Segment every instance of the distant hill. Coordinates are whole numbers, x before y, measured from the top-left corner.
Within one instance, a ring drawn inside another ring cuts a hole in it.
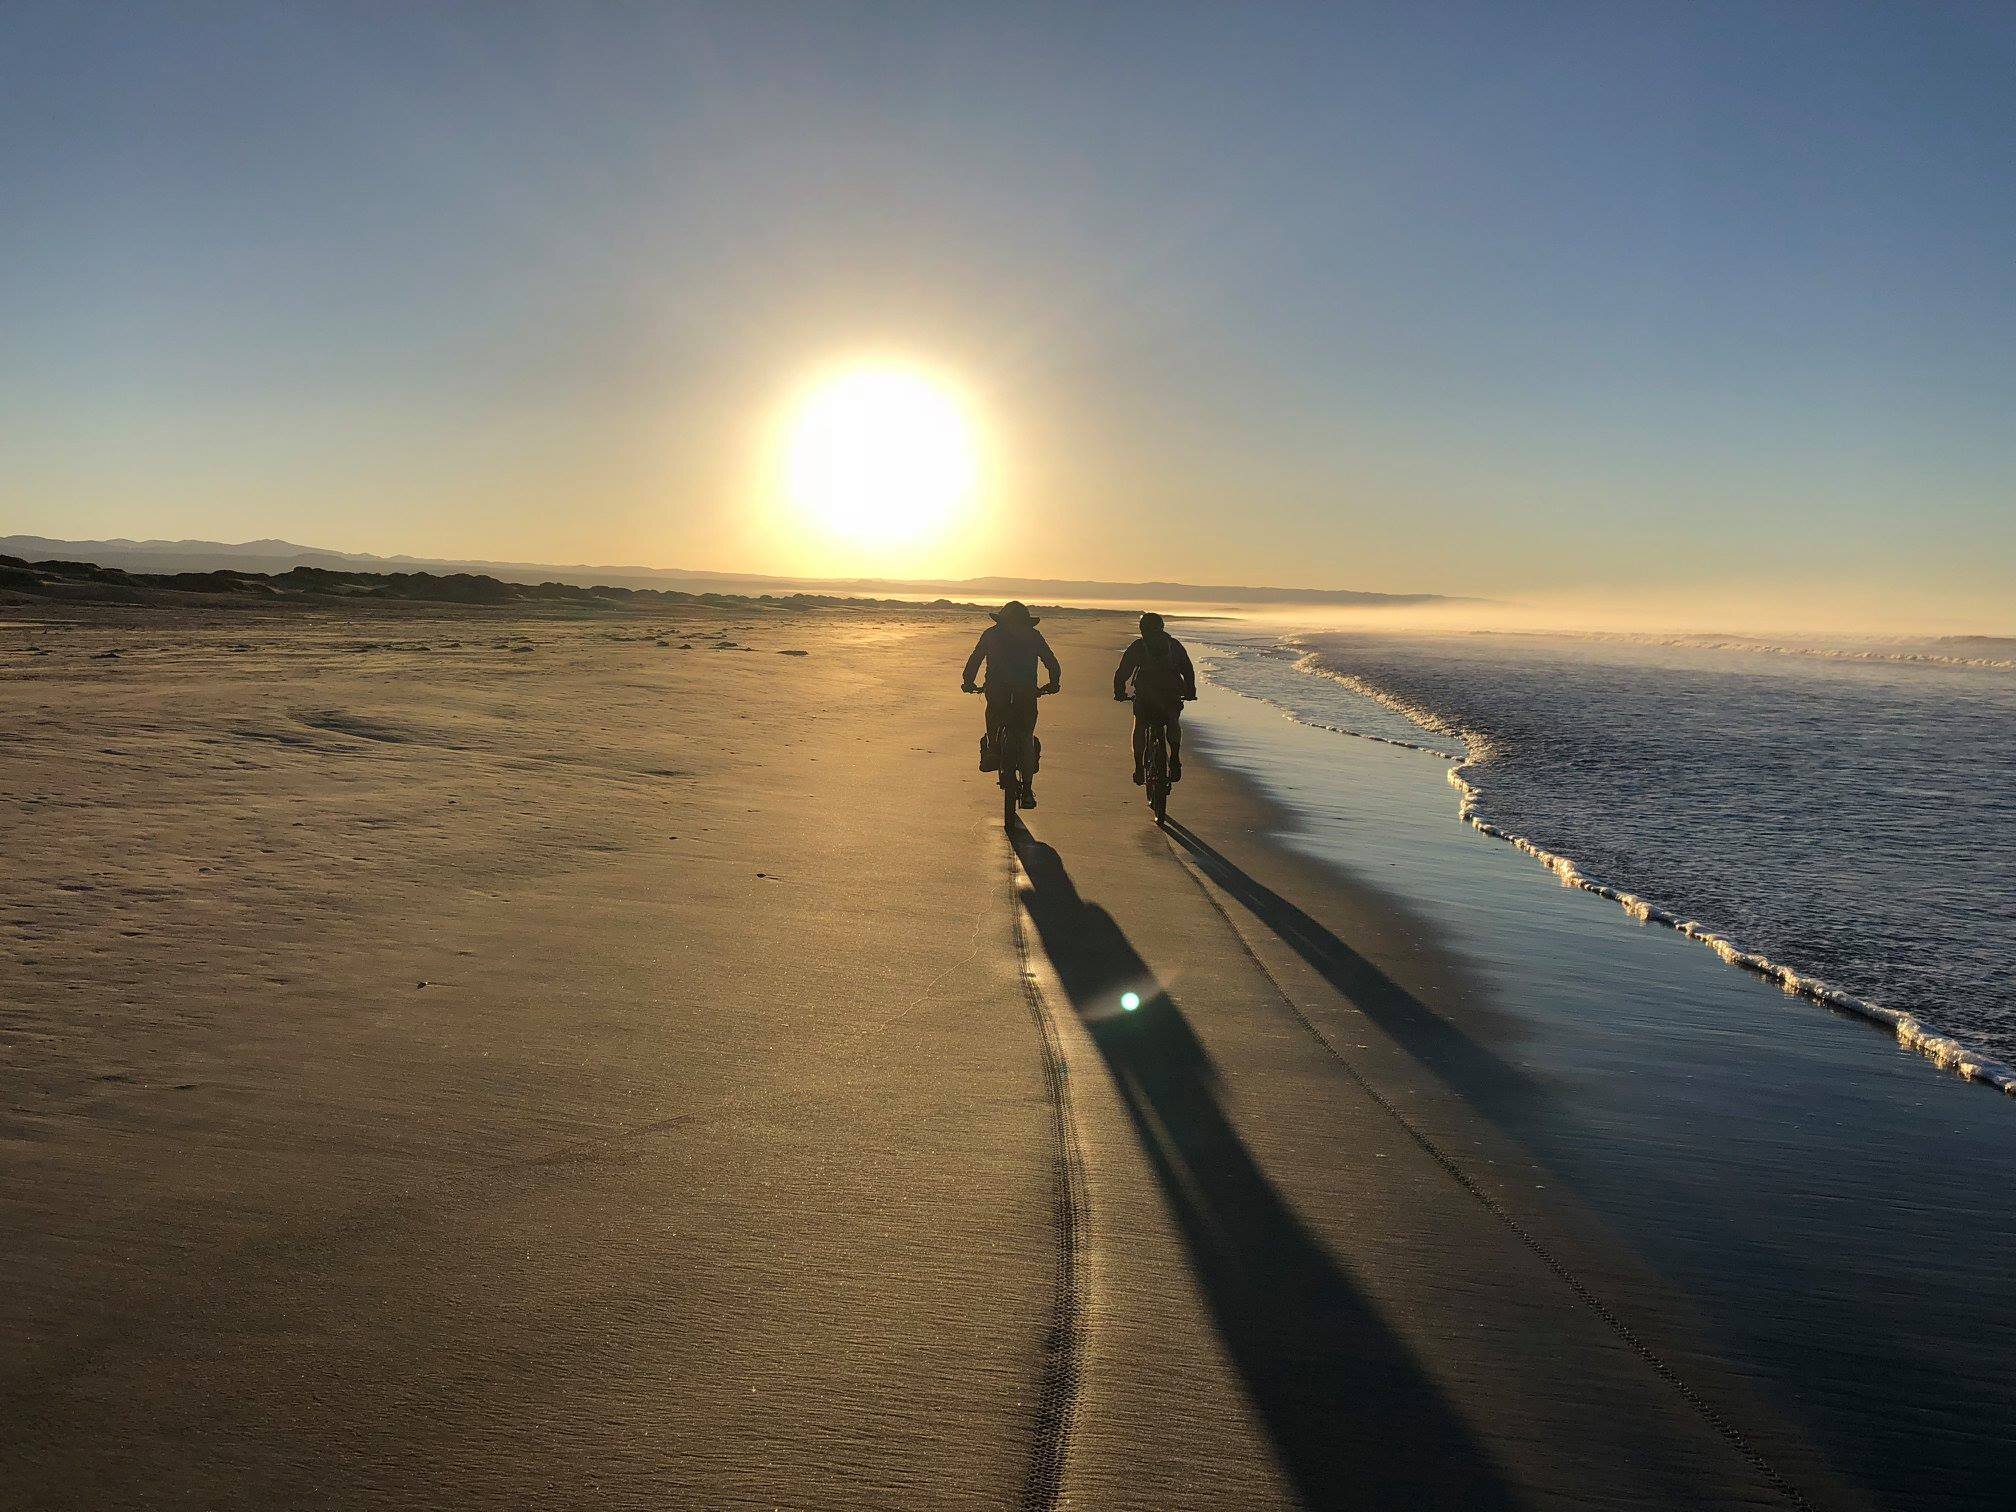
[[[214,603],[238,605],[331,599],[500,605],[538,603],[575,603],[602,606],[639,599],[649,602],[692,601],[725,597],[611,586],[592,588],[554,582],[529,584],[478,574],[374,573],[299,564],[277,574],[234,568],[149,573],[69,558],[32,560],[0,552],[0,602],[43,601],[72,603],[185,604],[195,595]],[[266,561],[254,555],[240,560]]]
[[[372,572],[409,571],[480,574],[517,581],[582,581],[583,585],[617,580],[696,579],[730,580],[723,575],[634,566],[586,566],[558,567],[542,564],[440,559],[334,551],[270,538],[236,544],[199,540],[124,539],[74,541],[25,535],[0,536],[0,553],[28,560],[81,560],[129,571],[160,573],[227,569],[278,574],[303,566]],[[752,575],[738,581],[766,581]]]
[[[848,595],[939,595],[964,598],[1039,597],[1052,602],[1076,599],[1106,602],[1247,605],[1324,605],[1346,607],[1395,607],[1474,602],[1431,593],[1395,594],[1348,590],[999,577],[930,580],[797,578],[625,565],[594,566],[438,559],[339,552],[273,539],[234,543],[187,540],[136,540],[70,541],[19,535],[0,537],[0,553],[28,561],[69,560],[140,573],[167,574],[229,570],[279,575],[301,567],[346,571],[477,575],[508,582],[647,588],[674,585],[693,591],[800,591]]]
[[[750,596],[680,588],[511,581],[484,574],[412,572],[384,573],[301,565],[273,574],[238,568],[148,573],[73,559],[30,560],[0,552],[0,603],[91,604],[220,608],[299,604],[409,604],[517,607],[591,612],[622,608],[663,610],[687,606],[788,611],[849,606],[917,610],[949,605],[919,605],[913,601],[799,592]]]

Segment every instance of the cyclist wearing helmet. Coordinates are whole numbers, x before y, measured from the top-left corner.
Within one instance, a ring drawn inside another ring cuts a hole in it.
[[[1132,701],[1135,715],[1132,740],[1134,784],[1142,785],[1144,748],[1149,730],[1158,725],[1165,729],[1170,759],[1169,780],[1180,780],[1180,715],[1182,702],[1197,699],[1195,670],[1183,645],[1165,631],[1162,615],[1150,612],[1140,616],[1140,637],[1127,648],[1114,675],[1115,701]]]

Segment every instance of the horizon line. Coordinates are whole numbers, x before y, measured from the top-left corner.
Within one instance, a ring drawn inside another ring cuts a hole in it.
[[[1261,585],[1198,584],[1169,579],[1136,580],[1048,577],[1011,573],[916,577],[801,575],[748,571],[585,562],[565,563],[356,551],[305,545],[274,536],[233,543],[195,538],[110,538],[80,540],[24,534],[0,536],[0,544],[33,542],[66,549],[107,548],[197,556],[207,553],[273,557],[302,556],[354,562],[398,563],[418,567],[474,568],[564,572],[579,575],[599,573],[701,580],[859,588],[877,587],[921,591],[941,588],[970,589],[1019,585],[1041,591],[1066,591],[1081,597],[1097,597],[1099,590],[1182,593],[1255,602],[1292,597],[1337,601],[1414,603],[1483,604],[1503,602],[1485,597],[1431,592]]]

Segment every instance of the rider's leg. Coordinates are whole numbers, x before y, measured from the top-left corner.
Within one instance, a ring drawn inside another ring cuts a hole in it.
[[[1018,769],[1021,779],[1019,800],[1021,808],[1028,809],[1036,806],[1033,784],[1034,746],[1038,707],[1035,691],[1031,689],[1025,694],[1018,694],[1015,706],[1015,745],[1019,751],[1020,764]]]
[[[1165,722],[1166,737],[1169,754],[1169,777],[1172,782],[1180,780],[1181,774],[1180,752],[1181,748],[1180,714],[1173,710]]]
[[[1135,711],[1132,735],[1132,753],[1133,761],[1132,780],[1135,785],[1141,785],[1144,780],[1144,759],[1145,747],[1148,731],[1148,726],[1137,704]]]

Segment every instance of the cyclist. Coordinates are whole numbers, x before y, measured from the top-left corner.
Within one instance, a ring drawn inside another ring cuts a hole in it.
[[[982,633],[963,671],[962,692],[976,692],[975,680],[983,661],[987,668],[986,696],[987,722],[981,745],[981,771],[994,771],[1000,755],[989,739],[996,732],[1030,742],[1031,762],[1019,795],[1019,807],[1029,810],[1037,805],[1033,791],[1034,731],[1037,715],[1037,670],[1039,662],[1049,675],[1043,692],[1054,693],[1062,686],[1059,660],[1036,627],[1039,621],[1021,601],[1010,601],[991,615],[994,623]]]
[[[1180,780],[1180,704],[1198,698],[1194,668],[1183,645],[1166,632],[1161,614],[1144,613],[1139,620],[1140,636],[1125,651],[1114,676],[1114,698],[1121,702],[1132,700],[1134,712],[1132,781],[1137,785],[1144,783],[1144,750],[1149,731],[1159,724],[1166,731],[1170,782]]]

